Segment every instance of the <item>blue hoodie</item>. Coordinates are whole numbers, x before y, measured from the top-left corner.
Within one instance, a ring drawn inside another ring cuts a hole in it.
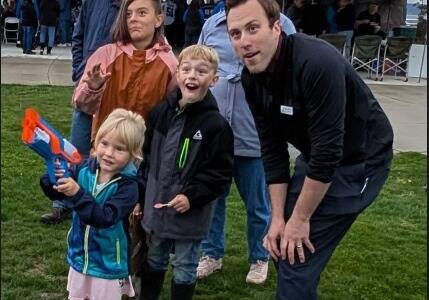
[[[77,180],[80,189],[74,197],[67,197],[63,194],[54,191],[46,173],[41,179],[40,183],[43,190],[50,199],[64,199],[67,205],[73,209],[72,225],[67,236],[68,247],[67,260],[70,266],[78,272],[95,277],[109,279],[117,279],[129,277],[130,239],[126,227],[127,219],[137,202],[138,196],[138,185],[136,179],[137,168],[130,163],[118,174],[113,177],[100,191],[94,192],[98,174],[98,161],[94,158],[90,158],[86,162],[72,170],[72,177]]]

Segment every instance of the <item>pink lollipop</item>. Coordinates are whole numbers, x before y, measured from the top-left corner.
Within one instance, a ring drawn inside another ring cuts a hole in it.
[[[160,203],[156,203],[154,206],[154,208],[158,208],[157,209],[165,207],[169,207],[172,205],[169,203],[164,204]]]

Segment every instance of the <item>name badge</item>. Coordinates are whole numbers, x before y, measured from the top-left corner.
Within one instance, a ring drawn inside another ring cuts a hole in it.
[[[293,107],[291,106],[281,105],[280,107],[280,111],[283,115],[284,114],[292,116],[293,114]]]

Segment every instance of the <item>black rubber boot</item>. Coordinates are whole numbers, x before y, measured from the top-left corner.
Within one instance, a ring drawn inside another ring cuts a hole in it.
[[[192,284],[176,284],[172,278],[171,285],[171,300],[191,300],[193,296],[195,287],[196,286],[196,282]]]
[[[154,270],[145,263],[141,276],[141,290],[139,291],[139,295],[138,300],[157,300],[161,292],[163,284],[166,271],[162,271]]]

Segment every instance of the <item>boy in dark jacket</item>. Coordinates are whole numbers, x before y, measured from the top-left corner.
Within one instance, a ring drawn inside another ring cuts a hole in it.
[[[149,236],[149,248],[142,276],[142,285],[141,296],[145,299],[157,299],[161,291],[165,272],[169,264],[170,252],[175,253],[172,257],[173,275],[171,290],[171,299],[191,300],[195,286],[198,261],[198,249],[201,241],[208,232],[213,209],[214,200],[222,194],[232,175],[233,149],[233,134],[228,122],[220,115],[216,102],[209,89],[217,80],[218,57],[214,49],[201,45],[195,45],[184,49],[179,56],[179,64],[176,76],[180,90],[175,91],[153,110],[147,123],[146,140],[143,149],[144,160],[140,167],[139,173],[142,179],[140,202],[144,207],[142,225]],[[133,214],[142,215],[141,209],[138,204]]]
[[[34,29],[38,26],[38,22],[35,9],[32,0],[24,0],[23,5],[21,8],[22,14],[21,24],[23,28],[23,54],[30,54],[34,55],[36,53],[32,51]]]

